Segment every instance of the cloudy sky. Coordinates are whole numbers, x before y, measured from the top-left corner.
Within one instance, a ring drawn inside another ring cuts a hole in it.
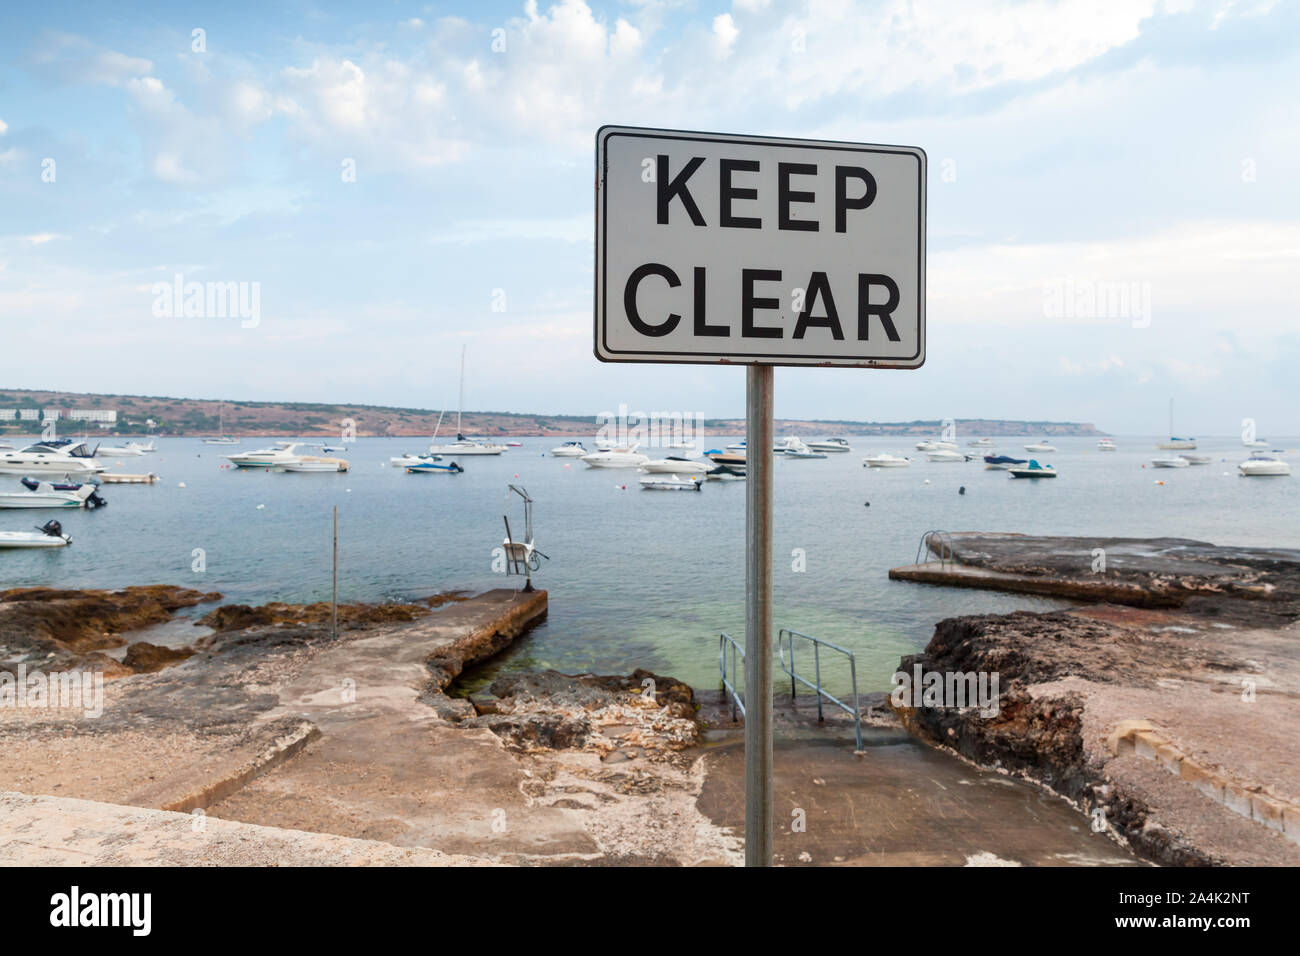
[[[591,355],[593,133],[605,123],[918,145],[929,154],[928,361],[921,371],[779,370],[777,415],[882,420],[978,416],[1088,421],[1118,433],[1160,433],[1174,397],[1180,432],[1235,435],[1247,415],[1268,435],[1300,434],[1300,97],[1300,4],[1265,0],[970,1],[523,1],[217,4],[6,4],[0,14],[0,386],[226,398],[454,406],[460,344],[470,346],[466,405],[477,409],[588,413],[617,406],[742,414],[744,373],[732,367],[601,365]],[[259,321],[159,315],[158,282],[258,282]],[[1129,291],[1127,313],[1097,314],[1092,293]]]

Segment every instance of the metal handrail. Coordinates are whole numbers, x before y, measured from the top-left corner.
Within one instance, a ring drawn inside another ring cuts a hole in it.
[[[930,545],[932,537],[939,536],[939,546],[937,557],[941,564],[941,569],[945,569],[948,562],[956,563],[951,536],[949,532],[941,530],[932,530],[923,533],[914,564],[921,564],[923,553],[925,557],[924,563],[929,563],[931,554],[935,553]]]
[[[736,681],[737,671],[737,658],[743,661],[745,654],[744,648],[733,638],[724,632],[719,635],[719,666],[721,687],[730,697],[732,705],[732,720],[735,721],[738,709],[741,716],[745,716],[745,708],[743,698],[737,687]],[[731,675],[729,680],[727,673],[726,660],[726,652],[729,645],[731,649]]]
[[[791,679],[791,690],[792,700],[797,696],[797,684],[801,683],[816,692],[819,722],[825,721],[821,702],[824,698],[854,717],[857,750],[862,750],[861,717],[856,679],[856,660],[853,652],[839,645],[789,629],[781,629],[778,634],[778,653],[781,668]],[[820,648],[824,646],[846,656],[850,665],[853,699],[851,707],[822,688],[820,665]],[[796,672],[794,660],[794,637],[809,641],[813,645],[815,665],[815,683],[809,681]],[[785,643],[787,639],[790,647],[790,658],[788,665],[785,656]]]

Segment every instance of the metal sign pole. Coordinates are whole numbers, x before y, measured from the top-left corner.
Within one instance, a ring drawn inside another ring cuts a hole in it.
[[[773,795],[772,676],[773,462],[774,432],[773,417],[774,367],[769,365],[748,365],[747,370],[746,487],[747,518],[745,684],[746,866],[771,866],[773,861]]]

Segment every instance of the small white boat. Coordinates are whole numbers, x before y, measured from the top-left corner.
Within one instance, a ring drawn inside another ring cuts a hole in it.
[[[234,445],[240,443],[240,439],[228,436],[217,436],[203,439],[203,443],[209,445]]]
[[[919,442],[914,446],[916,450],[925,452],[936,451],[955,451],[959,450],[956,443],[938,439],[928,439]]]
[[[846,453],[852,450],[848,441],[841,437],[832,437],[817,441],[807,443],[807,447],[814,451],[834,453]]]
[[[495,444],[476,439],[466,438],[461,431],[463,406],[463,393],[465,373],[465,346],[462,346],[462,355],[460,381],[460,394],[457,419],[457,437],[455,442],[443,445],[431,444],[428,449],[429,455],[499,455],[507,451],[507,446]]]
[[[334,454],[347,451],[348,450],[346,446],[327,446],[322,446],[322,451],[326,454]]]
[[[84,484],[74,491],[56,491],[49,482],[41,482],[36,491],[12,492],[0,493],[0,508],[24,508],[28,509],[41,508],[88,508],[88,500],[95,495],[96,487],[90,484]]]
[[[972,440],[967,443],[968,447],[987,448],[994,447],[995,445],[994,441],[989,437],[985,437],[977,440]]]
[[[1187,438],[1171,437],[1170,441],[1159,443],[1156,447],[1160,450],[1192,450],[1197,447],[1195,439]]]
[[[1026,451],[1035,452],[1055,452],[1058,450],[1045,439],[1040,442],[1031,443],[1023,446]]]
[[[705,478],[701,477],[681,477],[675,474],[670,476],[648,476],[640,479],[640,484],[643,490],[680,491],[700,491]]]
[[[280,470],[291,473],[341,473],[349,470],[349,463],[341,459],[309,458],[304,458],[297,462],[289,463],[280,466]]]
[[[927,459],[932,462],[940,463],[957,462],[964,462],[968,460],[966,455],[958,451],[948,450],[936,450],[927,453]]]
[[[1030,459],[1028,466],[1007,469],[1011,478],[1026,479],[1055,478],[1057,474],[1052,466],[1041,466],[1035,459]]]
[[[864,466],[874,468],[907,467],[911,465],[911,460],[907,458],[886,453],[863,457]]]
[[[437,456],[429,455],[415,455],[406,453],[400,456],[390,457],[390,464],[394,467],[407,467],[425,461],[432,461],[437,459]]]
[[[9,548],[55,548],[64,547],[71,543],[71,538],[63,533],[59,521],[52,520],[34,531],[26,532],[0,531],[0,549]]]
[[[561,445],[551,449],[549,454],[555,457],[581,457],[589,453],[580,440],[571,440],[565,442]]]
[[[1269,441],[1257,438],[1249,440],[1243,439],[1243,445],[1248,448],[1269,448]]]
[[[143,445],[137,442],[128,441],[125,447],[133,449],[140,454],[146,454],[156,452],[155,444],[152,439],[147,445]]]
[[[708,462],[692,460],[678,457],[669,457],[664,459],[648,460],[641,466],[642,470],[650,474],[695,475],[706,475],[713,466]]]
[[[590,467],[597,468],[637,468],[642,467],[650,460],[648,456],[636,451],[638,445],[634,445],[629,448],[617,448],[596,452],[583,456],[580,460]]]
[[[788,459],[826,459],[826,454],[816,451],[796,437],[789,440],[782,446],[782,456]]]
[[[128,444],[125,446],[110,446],[102,445],[98,446],[95,452],[96,457],[115,457],[142,456],[145,452]]]
[[[263,449],[223,456],[238,468],[252,468],[259,467],[268,468],[281,467],[287,464],[297,463],[301,457],[296,450],[302,442],[276,442],[272,448]]]
[[[1097,450],[1103,452],[1112,452],[1117,451],[1117,447],[1112,439],[1108,438],[1103,438],[1098,441]]]
[[[1209,465],[1213,460],[1213,456],[1201,454],[1185,454],[1178,457],[1187,460],[1190,465]]]
[[[746,440],[741,440],[730,444],[726,445],[726,450],[732,452],[746,452]]]
[[[1240,463],[1238,467],[1242,476],[1289,476],[1291,473],[1290,464],[1270,455],[1255,455],[1245,461]]]
[[[1185,457],[1179,457],[1157,458],[1151,460],[1152,466],[1156,468],[1187,468],[1191,463]]]

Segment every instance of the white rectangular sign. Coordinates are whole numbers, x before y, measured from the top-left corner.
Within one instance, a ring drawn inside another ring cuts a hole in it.
[[[926,155],[918,148],[605,126],[597,132],[595,354],[601,361],[801,365],[918,368],[925,359],[925,287]]]

